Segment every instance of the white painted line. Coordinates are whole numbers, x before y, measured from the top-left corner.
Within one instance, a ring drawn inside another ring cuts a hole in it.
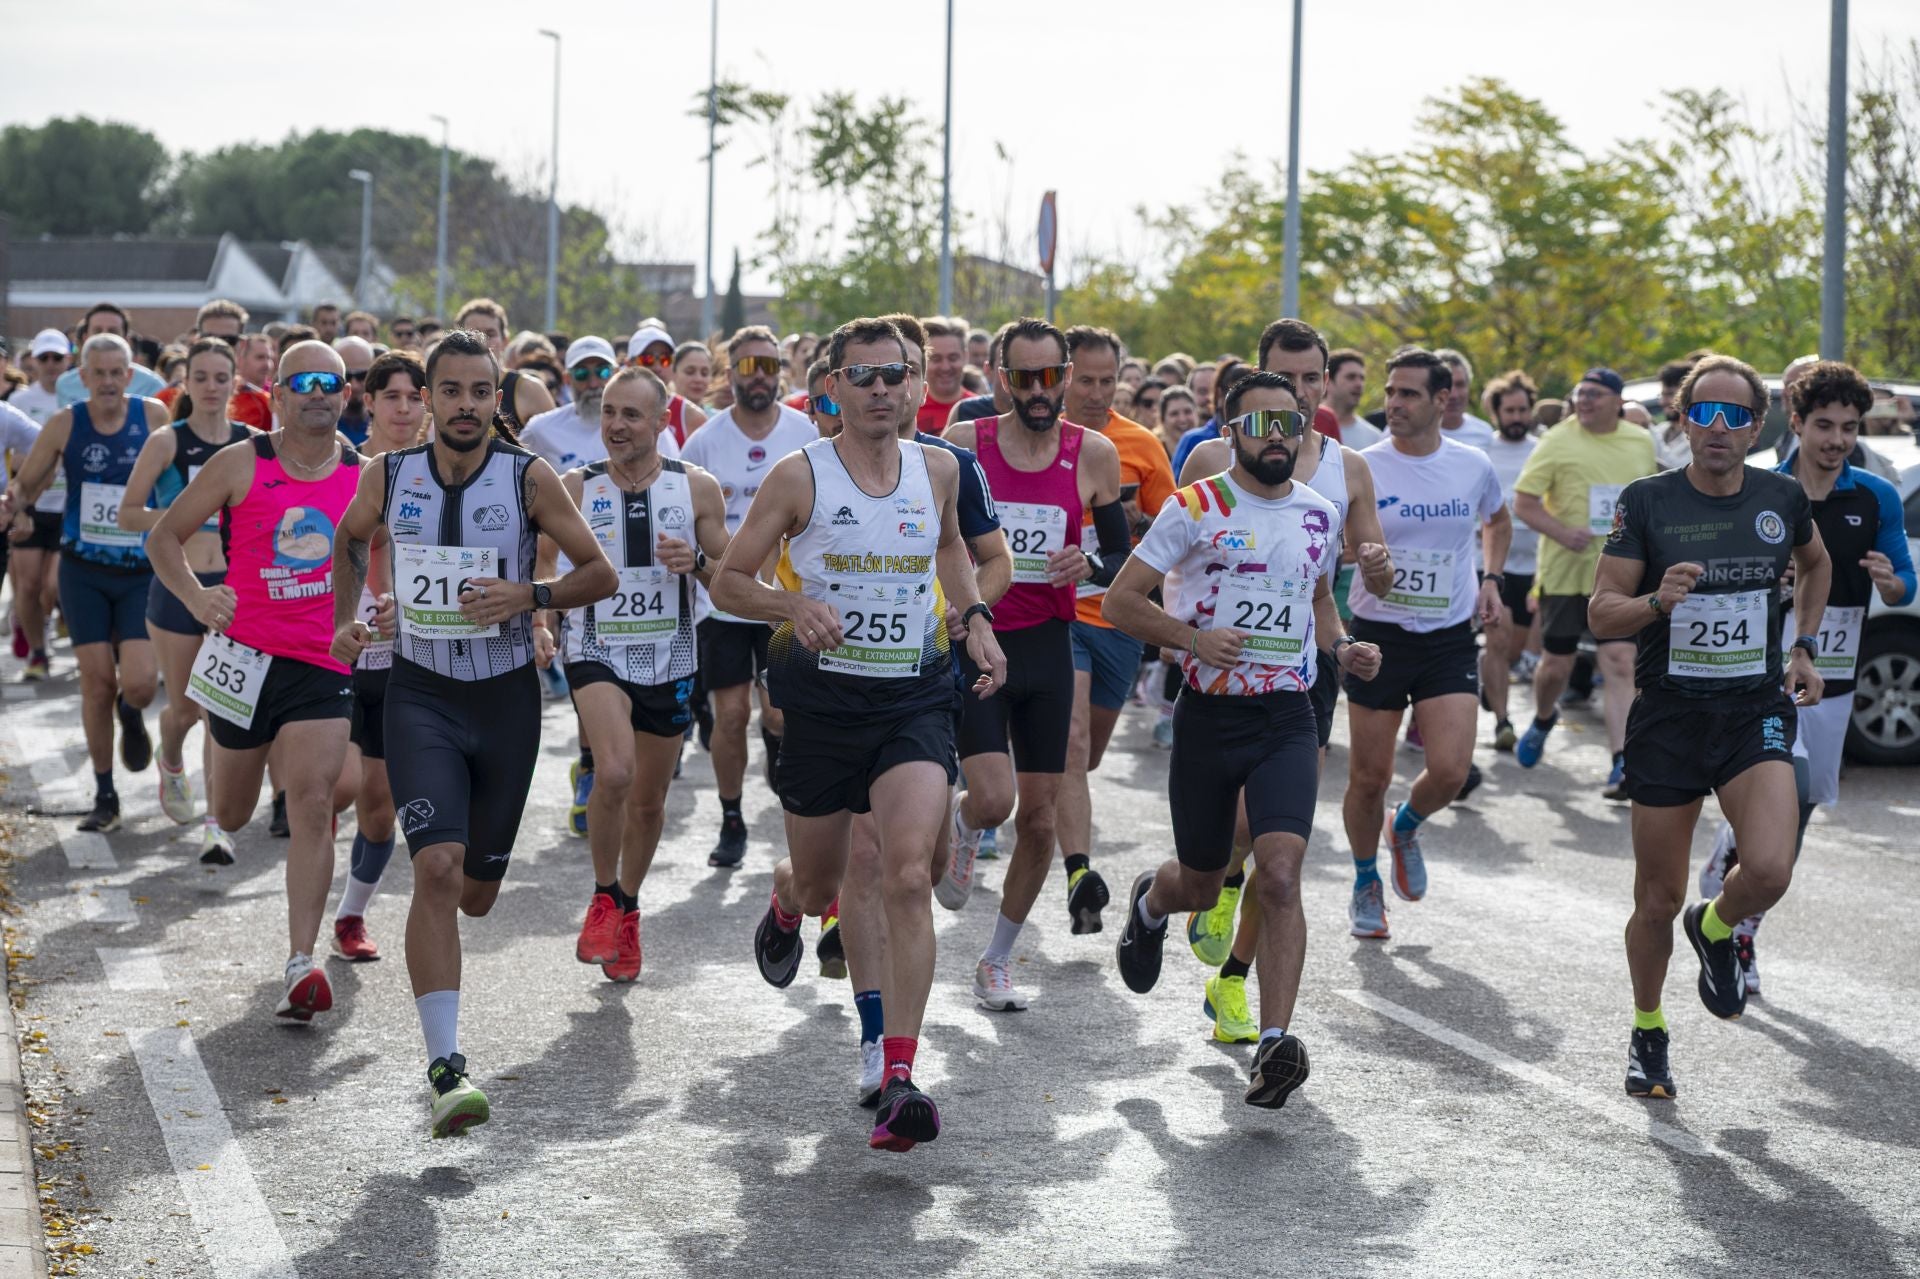
[[[26,684],[14,683],[8,683],[0,686],[0,698],[9,701],[27,700],[34,697],[34,690]]]
[[[214,1273],[220,1279],[298,1279],[294,1264],[244,1153],[234,1136],[190,1033],[178,1027],[137,1031],[131,1036],[134,1053],[170,1158]]]
[[[165,991],[168,987],[158,952],[144,948],[97,948],[96,953],[104,968],[109,986],[112,990],[120,992]]]
[[[1513,1057],[1399,1005],[1365,991],[1342,990],[1337,993],[1348,1000],[1407,1027],[1476,1060],[1640,1136],[1648,1136],[1690,1155],[1720,1158],[1722,1152],[1681,1129],[1648,1117],[1647,1103],[1607,1099],[1565,1081],[1547,1071]]]
[[[137,922],[130,893],[127,888],[101,887],[78,896],[81,921],[108,924],[132,924]]]
[[[119,865],[105,836],[97,832],[86,832],[68,830],[60,833],[59,842],[70,867],[75,870],[116,870]]]

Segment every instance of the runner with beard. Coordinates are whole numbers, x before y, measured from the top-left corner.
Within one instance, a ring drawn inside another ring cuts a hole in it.
[[[1505,625],[1485,634],[1480,666],[1484,701],[1496,722],[1495,750],[1513,752],[1518,738],[1509,716],[1510,671],[1525,650],[1534,616],[1532,597],[1540,533],[1516,519],[1502,579],[1502,599]],[[1517,479],[1540,441],[1533,433],[1534,404],[1538,391],[1524,372],[1514,370],[1489,382],[1482,400],[1498,434],[1486,448],[1505,493],[1511,516]]]

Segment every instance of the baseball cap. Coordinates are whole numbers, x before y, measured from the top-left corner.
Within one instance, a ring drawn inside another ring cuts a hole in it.
[[[639,328],[633,335],[627,346],[627,356],[629,360],[635,359],[649,347],[658,343],[664,343],[671,349],[674,345],[672,338],[662,327],[647,325]]]
[[[1624,380],[1617,372],[1609,368],[1597,366],[1587,370],[1580,380],[1583,383],[1593,383],[1603,386],[1616,395],[1624,392]]]
[[[68,354],[71,350],[69,339],[62,331],[52,328],[46,328],[37,333],[32,340],[29,350],[31,355],[38,356],[45,354]]]
[[[599,359],[611,365],[618,365],[612,346],[606,339],[596,336],[585,336],[577,339],[569,345],[565,358],[566,367],[570,369],[588,360]]]

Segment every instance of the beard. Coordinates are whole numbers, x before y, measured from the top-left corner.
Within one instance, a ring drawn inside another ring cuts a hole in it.
[[[576,412],[583,419],[598,423],[604,391],[603,388],[589,391],[582,391],[575,399]]]
[[[1037,432],[1043,432],[1052,429],[1060,421],[1060,406],[1047,397],[1041,396],[1028,399],[1015,398],[1013,402],[1013,412],[1017,420],[1027,429]],[[1035,412],[1044,406],[1045,413]]]
[[[1242,468],[1260,484],[1272,487],[1285,483],[1292,477],[1297,460],[1297,454],[1283,449],[1277,458],[1268,458],[1262,454],[1255,454],[1244,451],[1236,441],[1235,447],[1236,459]]]
[[[449,448],[457,452],[466,453],[476,450],[486,440],[488,432],[483,423],[482,430],[470,438],[456,437],[445,430],[438,431],[435,436]],[[477,419],[455,419],[453,424],[464,425],[477,422]]]
[[[1524,439],[1530,434],[1531,424],[1526,422],[1518,423],[1508,423],[1504,422],[1498,425],[1499,433],[1502,438],[1510,442],[1517,442]]]
[[[751,412],[761,412],[771,406],[774,400],[774,391],[763,387],[743,388],[736,385],[734,389],[735,402]]]

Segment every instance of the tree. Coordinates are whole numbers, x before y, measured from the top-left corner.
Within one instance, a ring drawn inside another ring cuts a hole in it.
[[[719,321],[722,334],[731,335],[745,326],[745,305],[741,287],[741,261],[737,248],[734,252],[731,275],[720,313]]]
[[[153,135],[132,126],[81,118],[52,120],[40,127],[13,125],[0,132],[0,212],[9,216],[15,234],[101,235],[146,233],[166,207],[171,161],[164,147]]]

